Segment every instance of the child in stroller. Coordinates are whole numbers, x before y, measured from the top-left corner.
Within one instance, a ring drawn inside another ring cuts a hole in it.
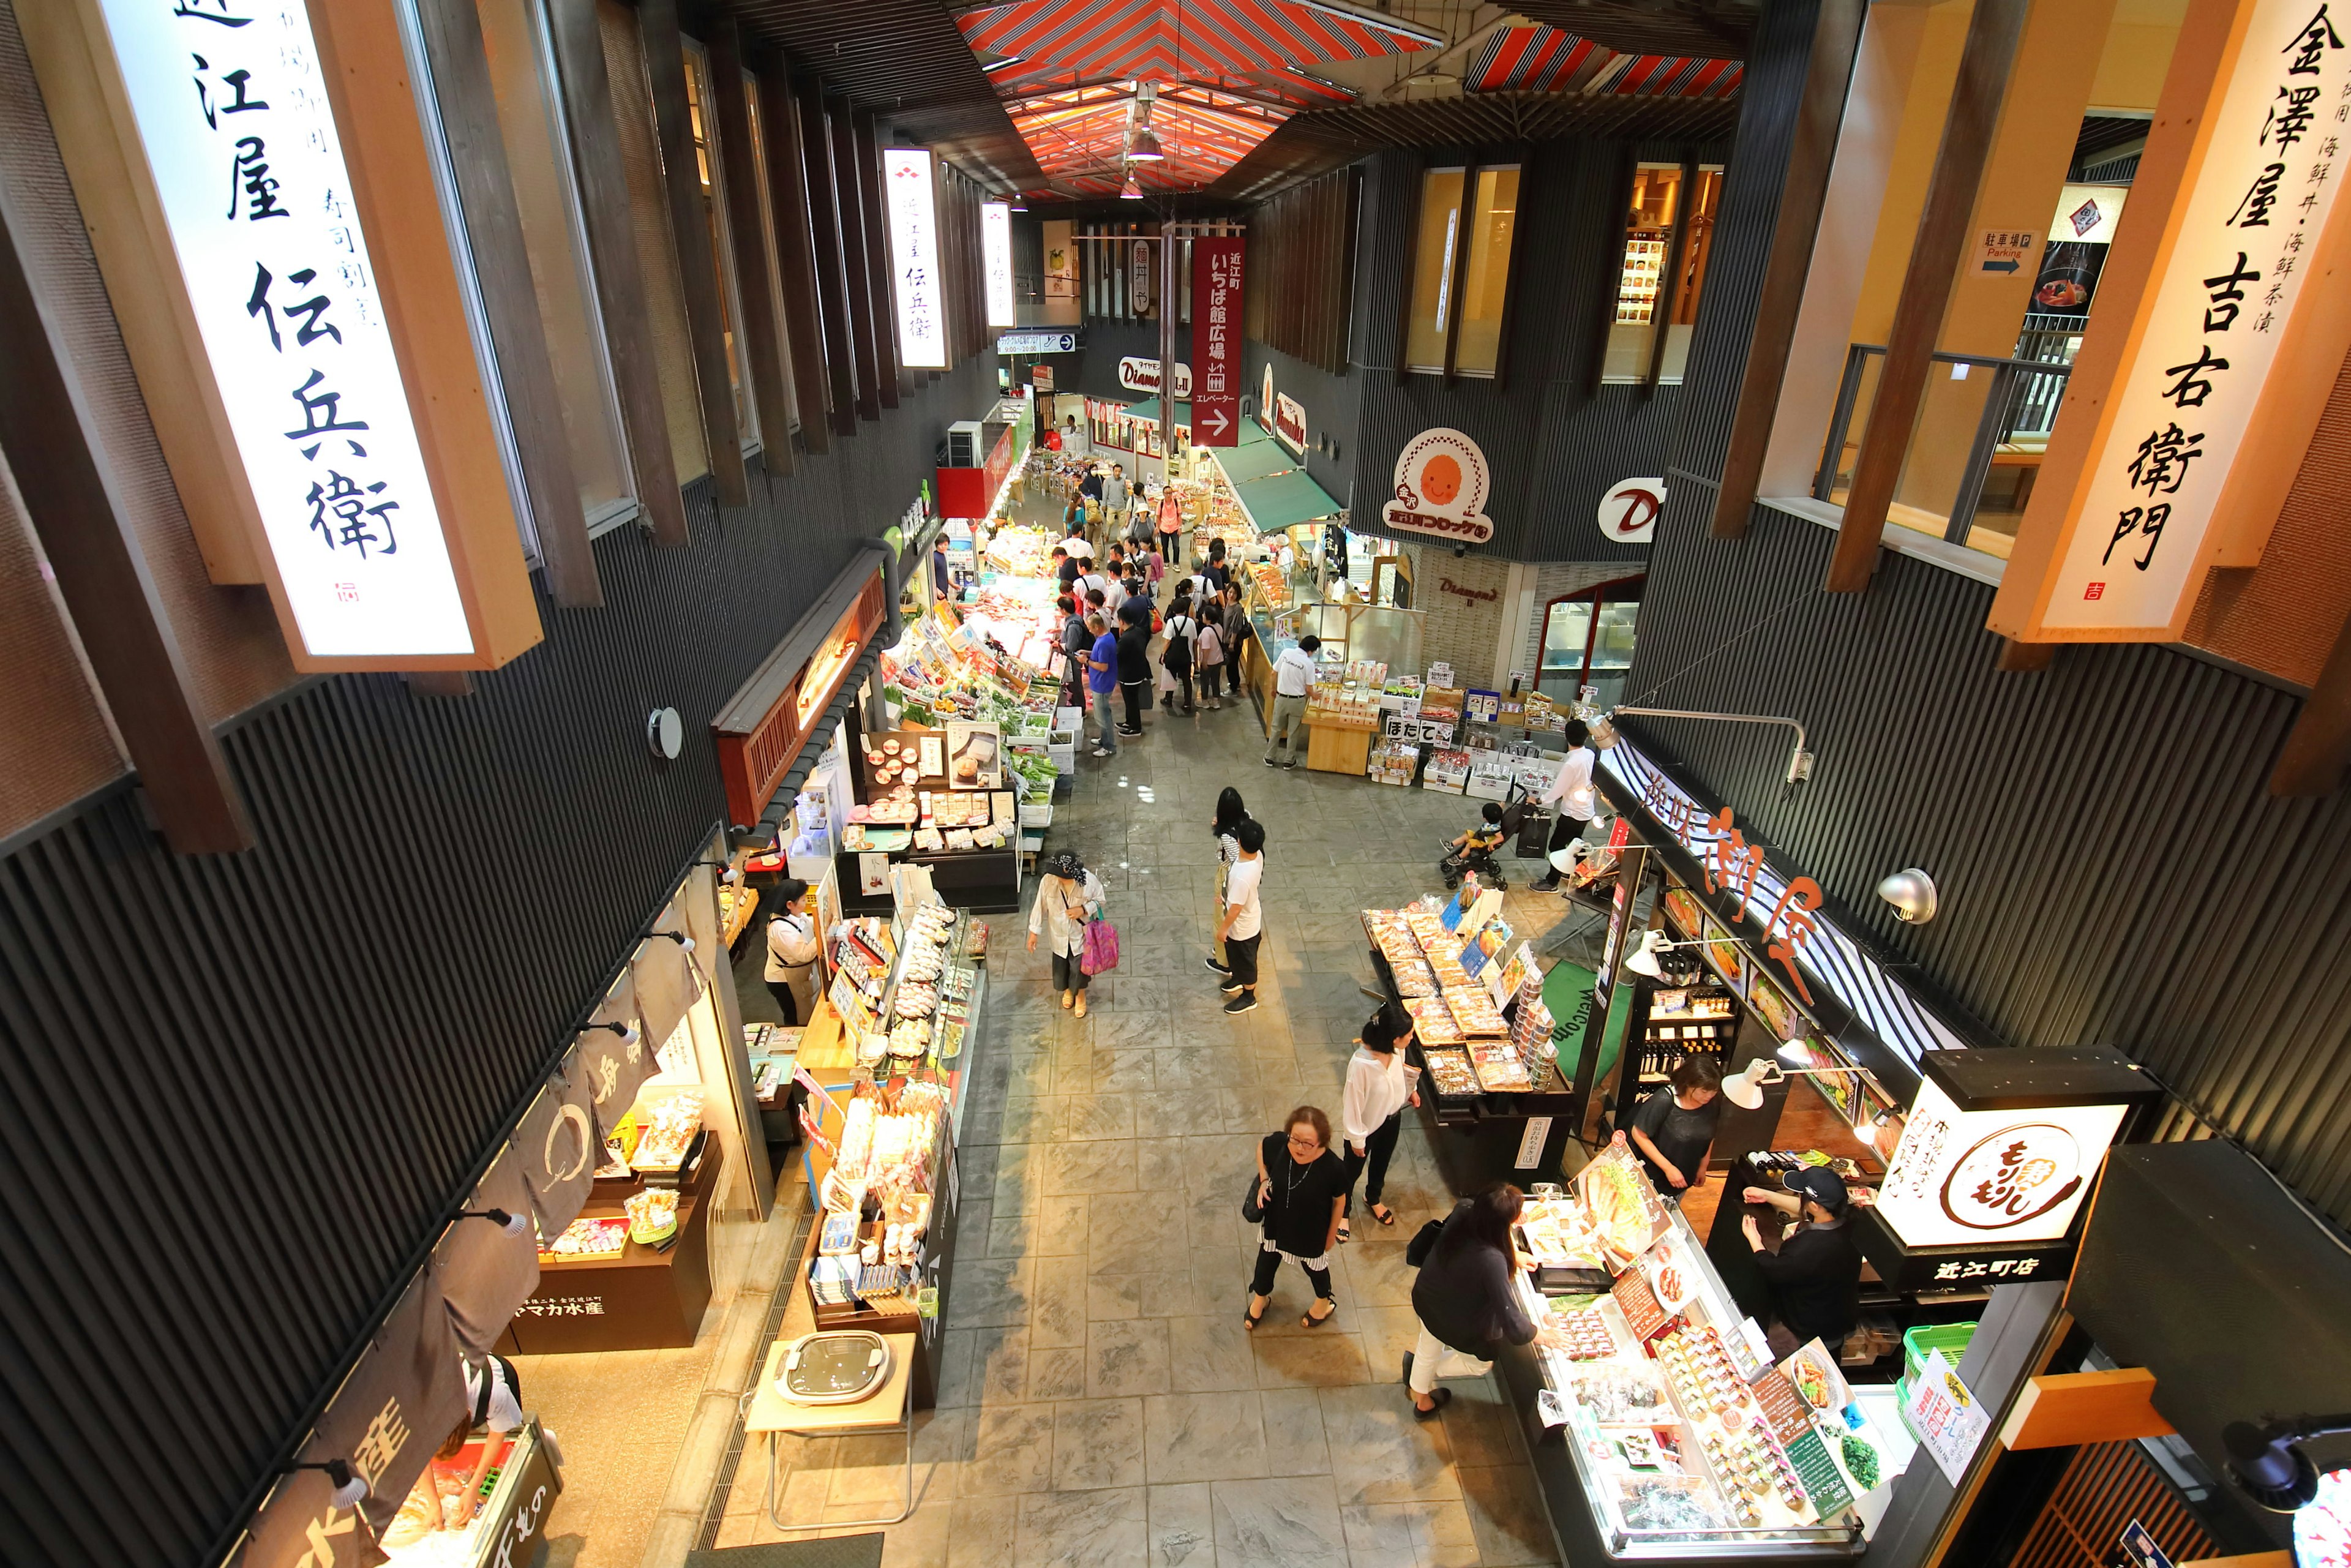
[[[1439,868],[1448,890],[1458,886],[1466,872],[1475,872],[1484,884],[1499,890],[1508,886],[1495,854],[1507,836],[1504,822],[1504,808],[1500,803],[1489,801],[1482,808],[1480,820],[1458,836],[1443,843],[1445,854]]]

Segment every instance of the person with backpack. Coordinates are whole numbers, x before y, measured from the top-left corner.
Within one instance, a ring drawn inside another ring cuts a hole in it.
[[[1195,641],[1200,632],[1186,589],[1179,587],[1165,620],[1165,643],[1162,655],[1163,665],[1173,681],[1180,685],[1183,700],[1182,714],[1188,716],[1196,711],[1192,675],[1196,653]]]
[[[1055,601],[1063,620],[1059,644],[1064,654],[1067,667],[1061,706],[1084,706],[1083,662],[1085,653],[1092,643],[1074,595],[1065,591]]]

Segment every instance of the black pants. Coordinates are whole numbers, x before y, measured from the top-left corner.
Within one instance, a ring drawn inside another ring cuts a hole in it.
[[[1229,936],[1225,938],[1226,956],[1231,982],[1253,990],[1259,977],[1259,951],[1262,937],[1262,931],[1247,938]]]
[[[1251,1283],[1251,1293],[1257,1296],[1270,1296],[1273,1291],[1282,1254],[1273,1250],[1259,1250]],[[1335,1302],[1329,1270],[1308,1267],[1303,1270],[1319,1300]]]
[[[1124,704],[1125,726],[1131,732],[1140,730],[1142,723],[1142,699],[1147,682],[1125,682],[1122,681],[1121,687]]]
[[[1200,665],[1196,673],[1199,696],[1203,701],[1213,701],[1217,698],[1221,685],[1220,673],[1223,666],[1219,664]]]
[[[1180,685],[1183,710],[1189,712],[1196,706],[1191,668],[1187,665],[1180,668],[1174,665],[1167,665],[1168,674]],[[1171,693],[1168,705],[1172,706],[1174,699]]]
[[[1082,991],[1090,985],[1091,976],[1082,968],[1081,956],[1068,956],[1056,952],[1052,957],[1053,988],[1057,991]]]
[[[1393,1114],[1364,1139],[1364,1154],[1358,1155],[1350,1145],[1344,1149],[1343,1159],[1347,1180],[1347,1213],[1351,1214],[1356,1176],[1369,1167],[1364,1193],[1367,1206],[1377,1206],[1381,1201],[1386,1172],[1400,1134],[1401,1111]]]
[[[1588,824],[1587,821],[1573,819],[1562,813],[1555,818],[1546,849],[1546,856],[1555,853],[1581,837]],[[1539,880],[1542,883],[1555,885],[1562,873],[1547,862],[1546,869]]]
[[[768,980],[765,982],[781,1011],[783,1023],[789,1027],[799,1026],[797,996],[789,982],[778,980]]]

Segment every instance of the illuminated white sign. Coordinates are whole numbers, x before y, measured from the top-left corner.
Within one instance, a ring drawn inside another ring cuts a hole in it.
[[[1596,514],[1603,538],[1614,543],[1643,544],[1651,542],[1667,490],[1662,478],[1646,477],[1623,480],[1611,487],[1601,499]]]
[[[1486,543],[1493,535],[1492,521],[1481,509],[1490,492],[1490,475],[1486,457],[1475,441],[1458,430],[1437,428],[1425,431],[1404,446],[1396,461],[1393,476],[1394,494],[1382,514],[1389,528],[1473,543]]]
[[[2098,420],[2053,570],[2019,591],[2042,596],[2035,635],[2056,640],[2165,640],[2182,632],[2220,538],[2213,532],[2217,506],[2282,338],[2289,329],[2335,200],[2351,60],[2342,36],[2351,18],[2332,19],[2321,0],[2249,0],[2241,7],[2236,55],[2198,138],[2167,229],[2156,243],[2152,281],[2107,398],[2070,403],[2075,418]]]
[[[946,369],[947,363],[936,234],[935,191],[931,153],[925,149],[891,148],[883,152],[884,193],[889,223],[893,285],[896,307],[901,362],[910,368]]]
[[[1159,391],[1160,361],[1130,356],[1120,359],[1118,369],[1118,377],[1121,386],[1127,390],[1155,394]],[[1174,366],[1176,399],[1179,402],[1189,402],[1193,393],[1193,374],[1188,363],[1178,361]]]
[[[989,202],[982,205],[982,229],[987,324],[992,327],[1011,326],[1017,322],[1013,281],[1013,269],[1008,204]]]
[[[2119,1128],[2126,1108],[2119,1104],[1963,1113],[1933,1081],[1923,1080],[1876,1202],[1879,1213],[1905,1243],[1913,1248],[1995,1242],[2003,1244],[2061,1239],[2088,1193],[2105,1153]]]
[[[309,654],[321,657],[463,655],[474,642],[357,211],[306,8],[288,0],[102,0],[102,11],[188,296],[287,605]],[[411,242],[441,244],[437,231]]]

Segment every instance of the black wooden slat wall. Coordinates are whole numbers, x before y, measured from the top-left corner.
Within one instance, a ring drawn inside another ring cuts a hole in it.
[[[160,851],[130,796],[116,791],[0,862],[0,1090],[12,1131],[0,1144],[0,1557],[13,1563],[201,1568],[204,1552],[444,1208],[726,810],[706,727],[713,713],[827,587],[860,538],[892,526],[915,495],[947,423],[981,414],[994,399],[992,355],[918,385],[895,413],[782,479],[752,464],[753,506],[721,512],[704,480],[688,488],[692,547],[665,552],[629,528],[596,542],[606,608],[565,612],[540,601],[549,640],[458,699],[420,700],[392,675],[322,678],[233,724],[224,742],[256,821],[261,847],[236,857],[176,859]],[[647,714],[666,705],[684,716],[686,751],[664,764],[643,744]]]
[[[1626,721],[1698,789],[1721,801],[1922,975],[2015,1046],[2111,1043],[2150,1067],[2220,1132],[2235,1137],[2339,1220],[2351,1221],[2351,798],[2276,800],[2265,781],[2300,698],[2264,681],[2152,644],[2072,647],[2035,675],[1997,673],[1998,638],[1983,630],[1992,589],[1912,557],[1887,553],[1865,594],[1819,591],[1834,536],[1822,526],[1761,506],[1743,541],[1708,538],[1703,508],[1669,507],[1651,563],[1627,703],[1793,716],[1807,725],[1818,760],[1811,782],[1784,793],[1785,732],[1686,721]],[[1904,925],[1873,893],[1879,878],[1910,865],[1928,869],[1942,892],[1942,909],[1931,925]]]

